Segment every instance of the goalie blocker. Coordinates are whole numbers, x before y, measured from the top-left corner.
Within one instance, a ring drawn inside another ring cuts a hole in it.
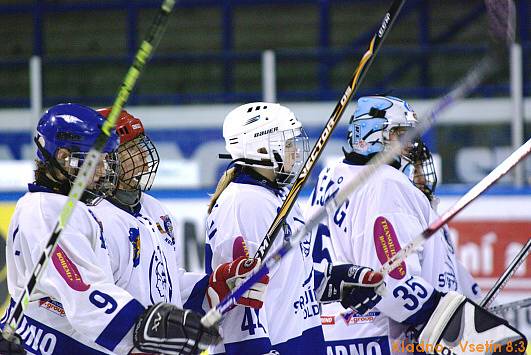
[[[474,353],[483,354],[525,354],[527,346],[527,340],[523,334],[503,319],[496,316],[465,297],[455,292],[449,292],[441,297],[439,302],[420,334],[418,347],[427,353],[445,354],[469,354]]]

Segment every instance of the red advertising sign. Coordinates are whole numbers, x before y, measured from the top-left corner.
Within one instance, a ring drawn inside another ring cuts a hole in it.
[[[457,253],[459,258],[476,279],[482,290],[488,290],[502,274],[516,255],[531,237],[531,221],[507,221],[478,219],[476,220],[463,220],[450,223],[450,229],[458,247]],[[507,285],[505,290],[531,292],[531,264],[530,260],[525,260],[516,273]]]

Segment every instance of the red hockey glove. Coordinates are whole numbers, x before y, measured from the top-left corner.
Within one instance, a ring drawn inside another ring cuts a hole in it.
[[[242,256],[231,262],[222,264],[218,266],[210,276],[209,282],[209,286],[207,290],[207,296],[210,307],[213,308],[234,289],[239,286],[248,275],[256,268],[260,266],[260,259],[248,259]],[[267,284],[269,283],[269,276],[265,275],[260,281],[254,284],[237,302],[239,305],[248,306],[252,308],[259,309],[263,306]]]

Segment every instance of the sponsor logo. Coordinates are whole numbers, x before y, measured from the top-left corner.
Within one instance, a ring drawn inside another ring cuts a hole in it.
[[[49,298],[44,298],[39,300],[39,306],[45,309],[62,317],[66,316],[65,315],[65,312],[63,307],[61,303],[53,300]]]
[[[374,312],[369,312],[363,315],[357,314],[359,313],[353,314],[348,314],[342,318],[344,319],[346,325],[362,324],[371,323],[375,321],[376,319],[380,314],[380,312],[376,312],[372,311]]]
[[[391,17],[389,13],[387,13],[383,20],[379,30],[378,32],[378,36],[381,38],[384,34],[388,26],[389,22],[390,21]]]
[[[133,247],[133,267],[135,267],[139,265],[140,259],[140,249],[141,245],[140,241],[139,230],[138,228],[130,228],[129,231],[129,240],[131,243]]]
[[[250,256],[248,248],[242,236],[239,236],[235,238],[233,245],[233,260],[237,259],[238,257],[245,256],[247,259]]]
[[[333,316],[321,316],[321,321],[322,325],[334,325],[335,323],[335,317]]]
[[[254,138],[269,134],[273,133],[277,131],[278,131],[278,127],[275,127],[273,128],[258,132],[254,134]]]
[[[379,261],[383,264],[393,257],[401,248],[397,236],[391,223],[385,217],[379,217],[375,220],[373,234],[376,251]],[[391,277],[398,280],[403,278],[406,274],[406,267],[405,262],[403,262],[388,274]]]
[[[156,317],[153,324],[152,331],[156,332],[157,331],[159,326],[162,319],[160,312],[157,312]]]
[[[377,336],[375,337],[361,338],[336,341],[326,341],[326,346],[327,348],[326,355],[363,355],[390,354],[390,348],[388,338],[384,336]]]
[[[309,286],[305,288],[303,295],[300,295],[299,299],[294,302],[293,305],[295,314],[299,314],[305,319],[315,316],[319,316],[321,312],[321,308],[319,303],[317,301],[312,287]]]
[[[32,324],[28,324],[26,317],[24,317],[21,326],[17,329],[17,333],[20,334],[21,338],[26,346],[25,345],[26,350],[32,349],[40,354],[45,355],[53,355],[57,341],[57,337],[53,333],[47,332],[43,329],[37,326]]]
[[[52,261],[56,269],[69,286],[73,289],[77,291],[85,291],[89,289],[90,285],[85,284],[76,266],[69,258],[61,247],[57,246],[52,256]]]

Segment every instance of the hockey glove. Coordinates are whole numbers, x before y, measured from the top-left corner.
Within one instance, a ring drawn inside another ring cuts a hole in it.
[[[21,339],[19,335],[15,333],[15,335],[16,339],[12,341],[9,341],[3,338],[3,336],[0,332],[0,355],[19,355],[26,354],[26,352],[24,348],[21,344]]]
[[[205,350],[209,345],[218,344],[221,340],[217,326],[207,328],[202,325],[200,315],[190,310],[184,310],[170,304],[164,303],[159,303],[153,306],[150,306],[138,320],[135,326],[133,337],[135,347],[144,352],[162,354],[195,354],[200,350]]]
[[[503,319],[496,316],[471,301],[464,296],[454,292],[441,294],[439,302],[420,334],[419,343],[423,346],[427,353],[448,354],[497,353],[525,354],[527,343],[525,336]]]
[[[210,276],[209,281],[209,286],[207,290],[207,296],[210,307],[213,308],[234,289],[239,286],[252,271],[260,266],[260,259],[248,259],[242,256],[231,262],[222,264],[218,266]],[[269,276],[266,275],[252,286],[236,303],[256,309],[260,309],[263,305],[267,285],[269,282]]]
[[[317,297],[321,303],[328,303],[340,301],[343,308],[350,308],[356,311],[360,314],[363,314],[375,306],[381,300],[381,296],[376,294],[376,290],[383,282],[383,275],[374,271],[370,268],[350,264],[336,265],[329,264],[329,265],[316,291]]]

